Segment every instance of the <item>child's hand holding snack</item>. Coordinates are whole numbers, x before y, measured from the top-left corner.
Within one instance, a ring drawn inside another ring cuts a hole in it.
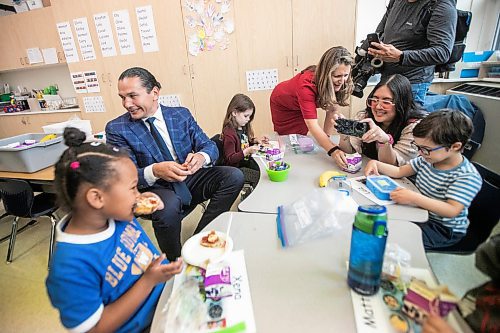
[[[243,152],[244,156],[248,156],[258,152],[259,150],[259,146],[257,145],[252,145],[254,146],[250,146],[244,149]]]
[[[141,194],[136,203],[136,206],[133,212],[138,215],[147,215],[151,214],[156,211],[164,208],[164,205],[162,201],[159,196],[154,193],[150,192],[145,192]]]

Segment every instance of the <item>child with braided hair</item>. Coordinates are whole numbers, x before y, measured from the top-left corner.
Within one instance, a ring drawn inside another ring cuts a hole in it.
[[[160,254],[134,216],[135,205],[142,196],[154,197],[158,204],[157,210],[164,208],[161,200],[152,193],[139,193],[137,189],[137,171],[127,152],[102,143],[84,143],[86,134],[74,128],[66,128],[64,134],[65,144],[69,147],[62,155],[56,166],[55,184],[61,207],[71,211],[57,225],[56,247],[51,263],[46,285],[52,304],[59,310],[61,320],[64,326],[74,332],[141,332],[151,324],[155,308],[165,282],[182,270],[182,260],[169,263],[164,254]]]

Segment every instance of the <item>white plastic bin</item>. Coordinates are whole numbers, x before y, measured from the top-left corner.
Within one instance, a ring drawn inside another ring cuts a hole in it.
[[[29,133],[4,139],[0,139],[0,171],[19,172],[25,172],[30,173],[35,172],[53,165],[59,160],[60,156],[67,147],[64,145],[62,136],[58,136],[54,139],[41,143],[39,142],[46,134]],[[26,140],[37,140],[36,144],[15,148],[5,147],[8,145],[17,142],[22,143]]]
[[[50,134],[48,133],[63,134],[65,127],[74,127],[79,129],[85,133],[88,141],[93,137],[91,124],[90,120],[73,119],[68,121],[42,126],[44,133]]]

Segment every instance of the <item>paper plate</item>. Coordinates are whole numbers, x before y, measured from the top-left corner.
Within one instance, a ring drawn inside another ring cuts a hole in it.
[[[215,262],[221,261],[233,250],[233,242],[230,236],[226,239],[225,233],[218,231],[215,232],[221,239],[226,240],[226,244],[225,248],[211,248],[203,246],[200,244],[202,237],[206,236],[211,231],[204,231],[193,236],[187,240],[182,248],[181,254],[185,262],[194,266],[205,268],[208,261]]]

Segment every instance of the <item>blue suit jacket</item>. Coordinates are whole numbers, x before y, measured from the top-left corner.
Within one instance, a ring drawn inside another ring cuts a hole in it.
[[[144,178],[144,168],[154,163],[165,161],[149,130],[142,120],[133,120],[128,112],[107,123],[105,131],[107,143],[117,147],[123,147],[129,150],[129,155],[138,168],[139,180],[139,188],[149,187]],[[192,152],[203,152],[209,155],[212,162],[217,160],[218,156],[218,152],[216,144],[211,140],[207,136],[198,125],[188,109],[181,107],[166,107],[161,105],[162,112],[175,152],[179,159],[179,163],[184,163],[188,154]]]

